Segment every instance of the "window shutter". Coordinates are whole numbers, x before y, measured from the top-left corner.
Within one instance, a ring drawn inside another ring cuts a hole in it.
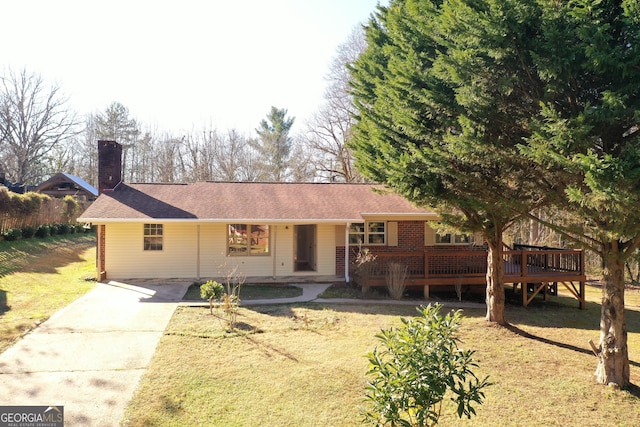
[[[427,246],[434,246],[435,244],[435,230],[434,230],[429,226],[428,222],[424,222],[424,245]]]
[[[484,238],[480,232],[476,232],[473,234],[473,238],[472,240],[474,244],[475,245],[480,246],[484,245]]]
[[[388,246],[393,246],[397,247],[398,245],[398,223],[396,222],[388,222],[387,225],[387,238]]]

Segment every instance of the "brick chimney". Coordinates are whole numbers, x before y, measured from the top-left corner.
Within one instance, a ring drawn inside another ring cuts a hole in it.
[[[122,180],[122,146],[115,141],[101,140],[98,143],[98,188],[99,194],[113,190]]]

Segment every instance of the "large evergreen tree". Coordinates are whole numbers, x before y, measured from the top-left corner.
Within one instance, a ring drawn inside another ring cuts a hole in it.
[[[536,50],[537,73],[544,82],[544,95],[540,101],[540,112],[532,123],[533,134],[523,146],[523,152],[545,170],[540,184],[555,204],[573,215],[574,221],[567,223],[550,225],[599,255],[604,265],[597,375],[598,382],[605,384],[613,383],[623,387],[629,384],[630,378],[624,303],[624,265],[640,244],[640,134],[638,124],[640,108],[640,4],[636,1],[596,1],[579,0],[570,2],[550,2],[544,10],[540,41]]]
[[[262,180],[277,182],[285,181],[287,175],[288,161],[290,157],[293,141],[289,133],[294,122],[295,118],[287,117],[287,110],[277,108],[272,106],[267,118],[262,120],[257,131],[259,138],[253,145],[262,160],[263,174]]]
[[[414,201],[436,206],[454,226],[482,231],[492,251],[499,251],[500,233],[519,212],[526,215],[535,206],[544,202],[566,211],[575,218],[572,224],[548,224],[603,257],[604,279],[597,379],[602,383],[629,384],[629,368],[624,303],[624,262],[640,245],[640,130],[640,49],[640,6],[637,1],[581,0],[562,2],[542,0],[392,0],[388,8],[381,8],[367,28],[369,47],[353,68],[355,80],[354,92],[359,111],[354,144],[359,167],[371,178],[384,183]],[[487,299],[500,292],[488,284]]]
[[[487,284],[487,320],[505,325],[504,307],[503,232],[518,216],[517,212],[534,204],[525,188],[532,180],[532,168],[523,162],[517,147],[528,133],[527,120],[538,107],[534,104],[521,102],[521,94],[537,89],[537,80],[520,80],[521,67],[528,67],[527,53],[535,42],[530,36],[535,31],[537,20],[535,8],[512,8],[503,1],[475,2],[453,1],[444,3],[435,1],[395,0],[387,7],[380,7],[366,28],[368,48],[352,66],[354,96],[358,112],[353,141],[357,166],[370,179],[383,183],[414,202],[432,207],[442,213],[444,222],[464,231],[480,231],[489,245]]]

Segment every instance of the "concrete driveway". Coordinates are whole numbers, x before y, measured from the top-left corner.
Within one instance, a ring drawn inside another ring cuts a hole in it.
[[[192,282],[177,282],[148,285],[141,283],[135,285],[112,282],[98,284],[96,288],[57,313],[0,355],[0,405],[51,405],[64,406],[65,426],[118,426],[125,409],[153,355],[157,345],[178,303]]]

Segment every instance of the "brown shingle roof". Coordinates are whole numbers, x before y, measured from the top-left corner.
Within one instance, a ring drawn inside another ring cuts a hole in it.
[[[215,221],[249,220],[288,221],[353,221],[362,220],[362,214],[418,215],[433,216],[434,212],[418,208],[400,196],[392,193],[375,191],[384,187],[367,184],[305,183],[203,182],[191,184],[121,184],[113,191],[102,194],[83,214],[79,220],[89,222],[160,219],[187,219]]]

